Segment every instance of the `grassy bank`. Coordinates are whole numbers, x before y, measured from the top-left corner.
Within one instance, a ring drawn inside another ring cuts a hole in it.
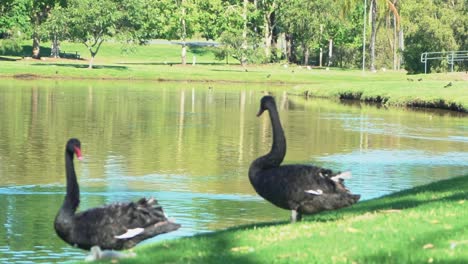
[[[231,58],[230,64],[216,60],[210,47],[193,47],[189,49],[187,57],[188,65],[180,65],[180,45],[158,44],[142,46],[130,52],[122,52],[122,45],[115,43],[105,43],[95,60],[95,69],[91,70],[87,69],[89,56],[83,45],[72,43],[62,43],[62,50],[69,52],[78,51],[83,58],[79,60],[71,59],[52,59],[45,56],[43,60],[36,60],[12,56],[0,60],[0,78],[37,79],[41,78],[54,79],[98,79],[121,80],[177,81],[216,82],[239,82],[265,84],[280,84],[291,86],[291,94],[340,99],[354,99],[369,102],[381,103],[387,106],[422,107],[429,107],[468,112],[468,73],[445,73],[422,75],[407,75],[403,72],[381,71],[375,73],[337,69],[328,70],[280,64],[262,65],[249,65],[244,69]],[[196,57],[196,64],[191,64]],[[43,48],[48,47],[47,42]]]
[[[363,101],[380,103],[387,106],[420,107],[424,107],[446,109],[464,112],[468,112],[468,74],[463,73],[436,74],[409,76],[394,76],[383,73],[378,73],[372,77],[364,76],[358,79],[350,81],[324,81],[320,83],[312,85],[298,85],[291,92],[295,94],[305,94],[309,96],[342,99],[350,99]]]
[[[361,202],[350,208],[306,217],[305,221],[296,224],[280,223],[266,223],[241,227],[219,232],[141,246],[136,249],[137,257],[119,261],[119,263],[468,263],[468,174],[467,176],[442,181],[400,192],[380,198]]]

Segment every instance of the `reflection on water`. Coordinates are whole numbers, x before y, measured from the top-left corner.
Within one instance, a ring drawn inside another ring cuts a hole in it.
[[[276,98],[288,142],[288,150],[285,163],[304,163],[321,165],[339,170],[352,170],[354,178],[347,183],[353,193],[361,193],[364,200],[429,182],[468,173],[467,164],[468,139],[466,115],[447,112],[406,111],[399,109],[384,109],[358,104],[344,104],[323,100],[307,100],[296,97],[287,98],[286,87],[238,86],[216,84],[211,90],[206,84],[179,83],[128,83],[110,84],[103,82],[31,82],[5,81],[0,86],[0,204],[4,213],[0,214],[0,262],[52,262],[82,259],[85,252],[68,246],[55,235],[52,222],[64,196],[64,145],[69,137],[81,138],[85,161],[76,164],[81,190],[82,209],[117,201],[136,200],[143,196],[157,198],[169,215],[183,226],[178,231],[156,237],[149,242],[208,232],[242,224],[269,221],[288,220],[288,212],[276,208],[259,198],[252,189],[246,175],[252,160],[270,150],[271,143],[271,130],[268,116],[255,117],[263,90],[272,91]]]

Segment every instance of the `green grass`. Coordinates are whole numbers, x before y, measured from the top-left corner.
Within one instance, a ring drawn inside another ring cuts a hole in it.
[[[310,69],[295,65],[285,67],[281,64],[257,65],[248,65],[245,70],[231,58],[230,62],[235,64],[227,65],[215,59],[211,48],[190,47],[187,56],[188,65],[180,65],[180,53],[181,49],[180,45],[158,44],[139,46],[131,52],[122,52],[122,45],[117,43],[104,43],[95,60],[95,69],[87,70],[89,55],[83,44],[63,42],[61,46],[63,51],[71,52],[78,51],[83,59],[79,60],[65,59],[52,59],[47,57],[49,44],[43,44],[43,61],[11,56],[0,58],[0,78],[14,78],[33,79],[37,78],[60,79],[91,79],[169,81],[230,82],[256,83],[265,85],[278,84],[290,86],[292,94],[302,95],[306,93],[310,96],[340,99],[355,99],[368,102],[377,102],[389,106],[418,107],[429,107],[468,112],[468,74],[463,72],[413,75],[408,75],[404,72],[387,71],[374,73],[339,69]],[[192,56],[196,56],[197,65],[192,65]],[[24,50],[29,49],[25,42]],[[452,86],[444,88],[450,82]]]
[[[375,74],[369,73],[356,79],[349,78],[348,80],[325,80],[313,85],[305,84],[295,86],[291,92],[295,94],[305,94],[315,97],[319,97],[360,100],[367,102],[376,102],[388,106],[419,107],[426,107],[447,109],[464,112],[468,112],[468,74],[464,73],[437,74],[405,76],[396,74],[377,73]],[[409,78],[414,81],[408,81]],[[450,82],[451,86],[447,86]]]
[[[145,245],[135,248],[136,258],[119,260],[119,263],[468,263],[468,175],[461,177],[441,181],[371,200],[361,202],[349,208],[307,216],[303,222],[291,224],[285,222],[277,223],[259,223],[255,225],[243,226],[208,234]]]

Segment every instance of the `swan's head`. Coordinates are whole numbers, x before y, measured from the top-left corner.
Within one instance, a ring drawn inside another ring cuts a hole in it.
[[[268,96],[263,96],[260,102],[260,108],[257,114],[257,116],[263,115],[261,114],[266,110],[270,109],[272,107],[276,107],[275,101],[273,97],[268,95]]]
[[[67,143],[66,148],[66,150],[69,154],[70,152],[73,156],[73,152],[80,161],[82,159],[81,150],[81,143],[78,139],[74,138],[71,138]]]

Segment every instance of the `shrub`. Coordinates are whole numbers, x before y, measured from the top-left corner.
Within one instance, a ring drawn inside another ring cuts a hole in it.
[[[21,56],[23,52],[22,46],[19,45],[15,40],[11,39],[2,39],[4,40],[0,40],[0,55],[19,56]]]

